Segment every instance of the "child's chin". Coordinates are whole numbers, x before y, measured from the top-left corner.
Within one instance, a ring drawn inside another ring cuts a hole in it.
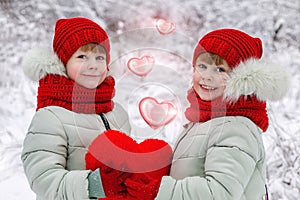
[[[81,84],[81,86],[86,88],[89,89],[93,89],[97,88],[100,84],[96,83],[83,83],[85,84]]]
[[[212,101],[213,99],[213,97],[209,94],[204,94],[200,93],[202,94],[198,94],[202,100],[207,101]]]

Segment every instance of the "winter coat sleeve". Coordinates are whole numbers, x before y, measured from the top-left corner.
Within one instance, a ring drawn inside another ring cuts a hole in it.
[[[69,200],[82,199],[80,200],[88,199],[88,182],[87,177],[90,172],[89,170],[74,170],[70,171],[66,170],[67,146],[67,138],[63,126],[60,121],[51,110],[41,109],[35,114],[30,126],[26,137],[24,141],[24,145],[21,157],[26,175],[32,190],[41,198],[47,200]]]
[[[157,198],[155,200],[181,200],[186,199],[209,200],[238,200],[243,199],[245,189],[251,177],[261,156],[261,148],[254,133],[247,128],[245,124],[231,122],[217,127],[209,137],[204,167],[204,176],[199,176],[187,177],[183,179],[177,180],[169,176],[163,177]]]

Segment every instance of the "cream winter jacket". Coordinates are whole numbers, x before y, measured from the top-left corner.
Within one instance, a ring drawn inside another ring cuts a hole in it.
[[[73,112],[57,106],[51,106],[40,109],[33,118],[26,137],[24,141],[24,145],[21,158],[23,162],[26,176],[32,189],[36,194],[38,200],[83,200],[88,199],[88,182],[87,177],[90,171],[85,169],[85,155],[89,145],[97,135],[106,130],[100,116],[96,114],[81,114]],[[110,125],[111,129],[117,129],[130,134],[130,126],[127,114],[119,104],[115,104],[115,108],[110,112],[106,113],[105,115]]]
[[[39,109],[33,118],[24,141],[24,145],[21,157],[26,175],[29,182],[30,186],[37,196],[37,200],[84,200],[88,199],[88,176],[91,170],[85,170],[85,156],[88,147],[98,134],[106,130],[104,125],[100,116],[96,114],[81,114],[73,112],[57,106],[50,106]],[[67,77],[65,68],[52,49],[46,48],[33,49],[28,52],[23,61],[23,69],[26,75],[31,79],[37,81],[48,74],[62,75]],[[131,131],[127,113],[119,104],[115,103],[115,106],[112,111],[105,114],[111,129],[116,129],[128,134]]]
[[[233,117],[222,117],[213,119],[204,123],[190,123],[177,141],[174,148],[174,155],[171,168],[170,176],[164,176],[156,200],[254,200],[262,200],[265,193],[265,156],[263,143],[261,135],[261,131],[252,121],[247,118],[239,116]]]
[[[265,155],[263,143],[261,136],[262,132],[250,119],[240,116],[232,117],[221,117],[213,119],[203,123],[191,123],[182,133],[175,145],[173,158],[170,175],[163,177],[156,200],[261,200],[265,194]],[[282,98],[288,90],[289,84],[289,74],[285,68],[277,64],[272,63],[265,60],[250,58],[233,69],[226,83],[224,98],[234,103],[240,97],[244,95],[255,95],[261,101],[278,100]]]

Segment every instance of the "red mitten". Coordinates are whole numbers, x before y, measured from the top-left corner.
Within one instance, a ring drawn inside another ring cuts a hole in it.
[[[139,144],[139,153],[138,158],[135,162],[135,173],[129,178],[124,182],[127,187],[128,197],[125,199],[131,200],[138,199],[149,200],[153,200],[157,195],[161,180],[162,176],[169,175],[170,168],[171,164],[172,154],[172,148],[165,141],[157,139],[148,139]]]
[[[127,191],[125,187],[124,182],[130,175],[129,173],[126,173],[122,171],[113,169],[105,165],[93,156],[92,152],[88,151],[85,157],[86,163],[86,169],[89,169],[93,171],[97,169],[98,168],[100,168],[100,174],[103,188],[107,197],[108,198],[100,198],[104,200],[122,199],[123,194]],[[120,195],[121,197],[119,198],[115,195]],[[112,199],[113,195],[115,197]]]
[[[89,147],[88,151],[85,158],[86,162],[86,169],[97,170],[95,169],[100,168],[100,172],[102,183],[103,188],[107,197],[114,198],[116,199],[123,196],[126,191],[124,183],[126,179],[133,174],[127,172],[127,166],[126,162],[131,162],[134,158],[134,154],[131,153],[138,150],[137,144],[133,139],[121,132],[114,130],[109,130],[98,136],[94,140]]]
[[[125,185],[127,186],[127,190],[130,198],[127,199],[150,200],[154,200],[154,199],[157,195],[160,185],[160,181],[156,179],[150,178],[150,177],[146,175],[140,174],[139,176],[135,176],[135,175],[125,181]]]
[[[103,184],[103,188],[107,197],[113,197],[117,198],[117,196],[121,197],[125,195],[127,193],[125,184],[125,180],[127,180],[131,175],[130,173],[126,173],[126,172],[113,169],[104,165],[100,170],[101,179]]]
[[[127,196],[122,196],[124,195],[120,196],[115,196],[103,198],[98,198],[98,200],[129,200]]]

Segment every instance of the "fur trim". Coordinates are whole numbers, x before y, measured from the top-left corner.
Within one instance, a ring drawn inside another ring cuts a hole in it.
[[[279,100],[285,95],[288,90],[289,84],[290,79],[286,69],[276,64],[268,63],[264,61],[256,59],[250,59],[246,61],[241,63],[237,67],[233,69],[229,79],[228,79],[225,91],[225,97],[232,101],[236,101],[240,96],[245,95],[256,95],[259,101],[274,100]]]
[[[23,70],[26,75],[32,80],[37,81],[42,78],[46,76],[48,74],[53,74],[62,75],[67,77],[66,70],[64,66],[58,57],[53,51],[51,48],[43,47],[45,48],[36,48],[31,50],[24,56],[22,66],[23,64]]]

